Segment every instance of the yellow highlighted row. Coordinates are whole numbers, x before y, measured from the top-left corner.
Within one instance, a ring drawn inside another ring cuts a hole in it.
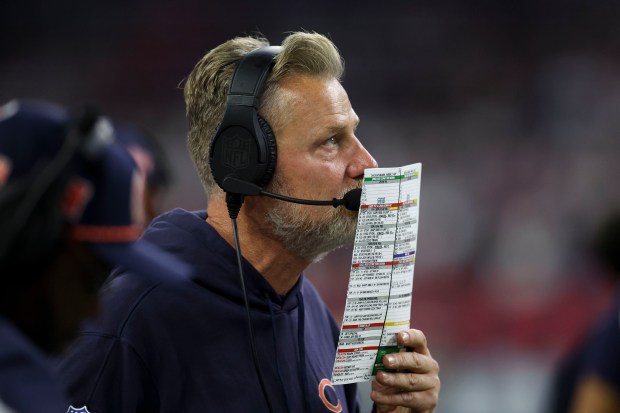
[[[407,320],[403,321],[387,322],[383,325],[386,326],[395,326],[408,325],[410,321],[411,320]]]

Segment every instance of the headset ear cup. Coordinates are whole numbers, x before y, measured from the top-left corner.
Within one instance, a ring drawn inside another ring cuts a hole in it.
[[[267,154],[267,161],[265,171],[261,179],[256,184],[262,188],[266,186],[270,181],[274,174],[277,162],[277,145],[275,136],[271,127],[266,120],[259,115],[257,115],[262,134],[264,137]]]

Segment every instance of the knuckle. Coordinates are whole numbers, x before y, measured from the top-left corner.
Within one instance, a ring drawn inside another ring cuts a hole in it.
[[[404,402],[408,404],[410,404],[417,401],[419,397],[419,396],[417,392],[405,392],[407,393],[402,393],[401,396]]]
[[[421,367],[422,367],[422,361],[421,356],[419,353],[413,352],[409,354],[411,354],[411,363],[413,368],[418,369]]]
[[[414,388],[418,386],[420,382],[420,378],[416,375],[412,374],[408,374],[407,377],[407,383],[408,387]]]

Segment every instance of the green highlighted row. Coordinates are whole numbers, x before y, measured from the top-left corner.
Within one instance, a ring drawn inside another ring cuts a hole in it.
[[[371,177],[366,177],[365,176],[364,181],[381,181],[396,180],[400,180],[405,176],[403,175],[397,175],[395,176],[391,176]]]

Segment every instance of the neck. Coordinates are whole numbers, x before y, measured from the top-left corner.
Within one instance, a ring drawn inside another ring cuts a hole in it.
[[[265,214],[261,210],[261,203],[255,197],[247,197],[245,203],[239,213],[237,220],[240,248],[243,256],[265,279],[278,294],[285,294],[292,289],[299,279],[301,272],[311,263],[287,250],[281,242],[273,237],[262,218]],[[208,216],[206,221],[234,248],[234,238],[231,221],[223,196],[215,195],[210,198],[208,205]]]

